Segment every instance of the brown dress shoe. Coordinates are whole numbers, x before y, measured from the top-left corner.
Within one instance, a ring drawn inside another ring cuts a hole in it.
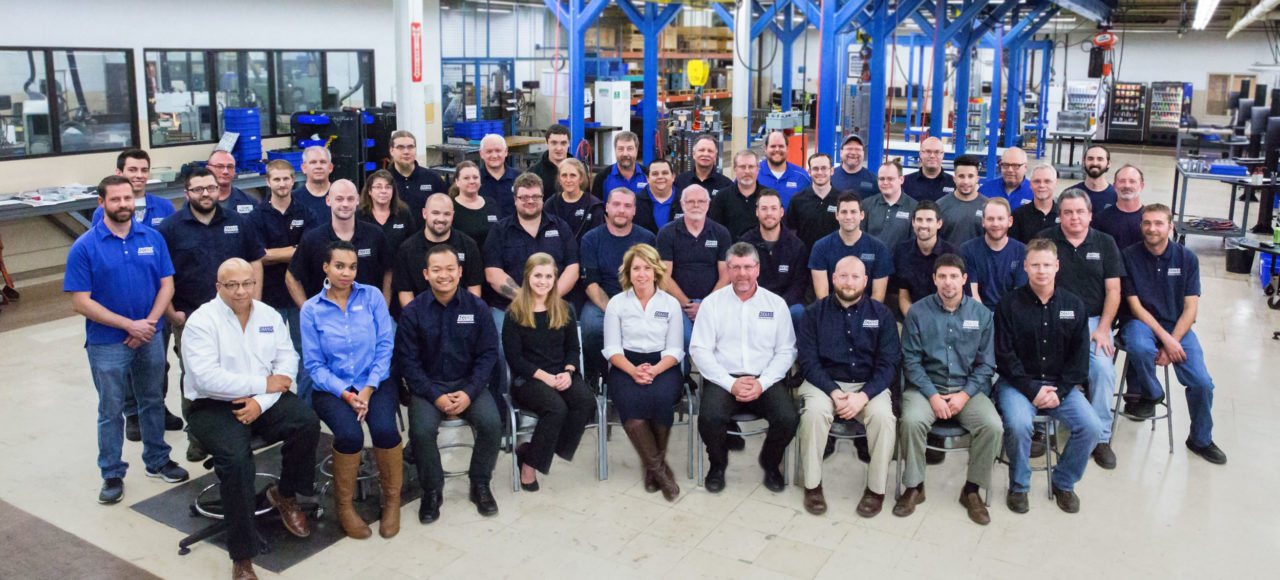
[[[925,496],[923,482],[918,487],[908,487],[897,500],[892,512],[895,516],[902,517],[907,517],[914,513],[915,507],[926,500]]]
[[[966,509],[969,517],[972,521],[980,525],[988,525],[990,521],[989,513],[979,493],[975,492],[971,492],[960,495],[959,502]]]
[[[827,508],[821,484],[812,489],[805,489],[803,503],[805,510],[809,513],[815,515],[821,515],[827,512]]]
[[[233,580],[259,580],[252,563],[250,559],[238,560],[233,562]]]
[[[864,490],[864,494],[858,504],[856,510],[857,514],[863,517],[868,518],[873,517],[882,511],[884,495],[874,493],[869,488]]]
[[[310,533],[309,525],[305,514],[299,509],[296,498],[286,498],[281,495],[277,485],[272,485],[266,492],[267,501],[277,510],[286,529],[292,534],[301,538],[309,537]]]

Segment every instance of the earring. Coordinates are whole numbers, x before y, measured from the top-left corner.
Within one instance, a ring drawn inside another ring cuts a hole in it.
[[[323,282],[323,288],[326,290],[330,289],[332,285],[329,279],[326,277]]]

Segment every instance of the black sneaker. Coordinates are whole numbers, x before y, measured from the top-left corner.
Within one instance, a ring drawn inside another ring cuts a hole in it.
[[[704,486],[707,491],[711,493],[719,493],[725,489],[725,468],[711,467],[705,476],[704,481]]]
[[[1115,468],[1117,463],[1116,456],[1108,443],[1099,443],[1092,452],[1092,457],[1097,465],[1104,469],[1110,470]]]
[[[201,462],[208,458],[209,455],[200,444],[193,440],[190,440],[187,452],[186,453],[186,460],[190,462],[197,463]]]
[[[135,442],[141,441],[141,437],[139,420],[137,415],[125,416],[126,423],[125,428],[125,437],[128,441]]]
[[[1188,449],[1211,463],[1221,465],[1227,463],[1227,456],[1215,443],[1211,442],[1206,446],[1203,447],[1196,445],[1188,439],[1186,445]]]
[[[108,478],[104,480],[98,499],[98,503],[106,505],[118,503],[123,498],[124,488],[122,478]]]
[[[162,467],[158,471],[154,471],[150,468],[146,468],[145,473],[147,477],[156,478],[160,478],[169,483],[179,483],[188,480],[189,476],[188,472],[174,461],[170,460]]]
[[[1013,513],[1024,514],[1029,511],[1028,495],[1027,492],[1021,492],[1009,491],[1006,500],[1007,506]]]
[[[184,426],[184,421],[179,417],[171,413],[166,407],[165,412],[165,419],[164,426],[166,431],[181,431]]]
[[[1046,453],[1047,447],[1045,441],[1045,435],[1043,431],[1037,429],[1033,434],[1030,449],[1029,458],[1037,458],[1041,457]]]
[[[1140,399],[1135,401],[1126,402],[1123,414],[1131,420],[1141,422],[1149,419],[1155,416],[1155,410],[1156,402],[1144,399]]]

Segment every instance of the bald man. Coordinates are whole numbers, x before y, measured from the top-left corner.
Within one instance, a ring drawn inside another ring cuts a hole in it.
[[[215,150],[207,160],[206,168],[213,173],[218,185],[218,195],[217,202],[226,211],[238,214],[246,218],[255,210],[258,200],[241,190],[233,186],[232,182],[236,175],[237,169],[236,160],[229,152],[222,150]]]
[[[380,288],[390,305],[392,269],[392,252],[380,227],[371,223],[354,219],[360,195],[354,183],[344,179],[332,183],[326,202],[330,211],[329,220],[304,234],[298,245],[286,276],[286,285],[299,309],[306,300],[322,291],[325,278],[322,268],[330,242],[341,240],[351,242],[357,249],[357,265],[356,282]],[[303,384],[302,397],[309,400]]]
[[[955,191],[956,183],[952,175],[945,173],[942,168],[945,152],[943,142],[936,137],[928,137],[921,144],[920,158],[921,168],[917,171],[906,175],[902,186],[903,192],[917,201],[927,200],[936,202]]]
[[[235,578],[255,578],[251,559],[259,550],[254,518],[256,465],[249,442],[256,437],[272,443],[282,441],[280,480],[265,491],[268,501],[276,508],[287,531],[304,538],[310,535],[309,523],[296,502],[296,495],[313,495],[319,424],[316,414],[290,390],[298,369],[298,359],[283,318],[272,308],[253,298],[253,288],[260,283],[257,272],[244,260],[235,258],[224,261],[217,270],[217,296],[194,311],[186,323],[182,361],[188,372],[183,395],[190,403],[188,414],[191,432],[212,456],[228,525],[227,541]]]
[[[482,163],[480,195],[496,203],[500,210],[500,218],[504,219],[515,215],[516,211],[514,196],[514,182],[521,172],[507,165],[508,147],[503,136],[495,134],[488,134],[481,141],[480,155]]]
[[[1015,147],[1006,150],[1002,156],[999,169],[1001,173],[999,177],[987,180],[979,187],[979,193],[989,198],[999,197],[1006,199],[1015,210],[1023,205],[1031,203],[1033,197],[1030,185],[1026,178],[1027,168],[1027,155],[1022,149]]]

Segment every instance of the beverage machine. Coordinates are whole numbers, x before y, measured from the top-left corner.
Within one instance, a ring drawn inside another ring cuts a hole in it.
[[[1145,139],[1146,133],[1148,86],[1144,83],[1128,83],[1116,81],[1112,89],[1110,103],[1108,109],[1107,140],[1117,142],[1142,143]]]

